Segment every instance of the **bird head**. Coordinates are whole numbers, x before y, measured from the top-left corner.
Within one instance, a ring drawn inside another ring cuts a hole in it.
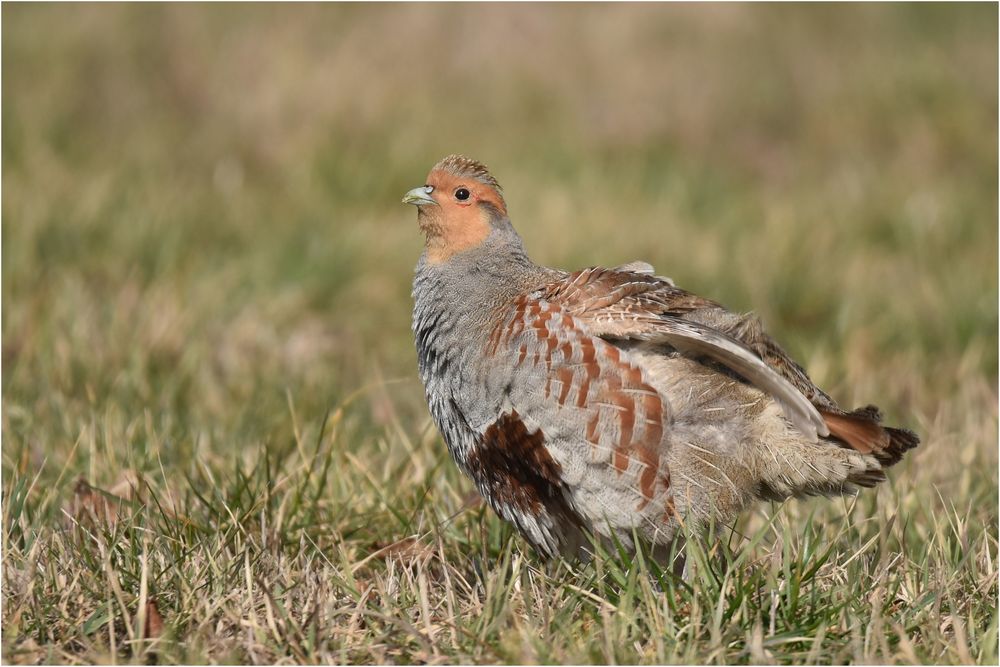
[[[507,212],[500,185],[483,164],[460,155],[451,155],[438,162],[429,172],[425,185],[408,191],[401,201],[416,205],[418,209],[418,223],[426,238],[427,258],[432,263],[444,262],[455,254],[479,246],[489,235],[494,226],[506,220]]]

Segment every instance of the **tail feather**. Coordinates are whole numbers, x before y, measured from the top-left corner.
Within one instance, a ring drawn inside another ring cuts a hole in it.
[[[920,441],[916,434],[906,429],[883,427],[880,423],[882,415],[876,406],[867,406],[848,413],[842,414],[825,411],[820,412],[830,431],[831,435],[851,449],[863,454],[869,454],[875,457],[883,467],[888,467],[900,461],[905,452],[917,446]]]
[[[890,444],[887,452],[890,456],[885,465],[892,465],[898,462],[903,456],[905,452],[916,447],[920,442],[919,436],[911,430],[899,428],[887,427],[885,429],[889,435],[890,439]]]
[[[856,486],[867,488],[871,488],[886,480],[886,476],[883,470],[879,468],[868,468],[866,469],[849,474],[847,478],[847,482]]]

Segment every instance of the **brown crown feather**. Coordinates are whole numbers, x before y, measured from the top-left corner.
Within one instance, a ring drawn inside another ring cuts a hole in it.
[[[485,164],[461,155],[454,154],[443,158],[432,170],[443,170],[456,176],[473,178],[480,182],[493,188],[502,195],[502,189]]]

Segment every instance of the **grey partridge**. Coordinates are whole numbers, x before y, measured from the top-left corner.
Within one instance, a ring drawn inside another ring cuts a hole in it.
[[[764,330],[756,317],[732,313],[718,304],[678,288],[640,261],[617,268],[590,268],[570,273],[537,265],[528,256],[508,216],[501,187],[482,163],[453,154],[432,167],[425,185],[409,191],[402,201],[416,205],[426,247],[415,269],[413,322],[419,369],[431,413],[453,457],[493,509],[545,556],[586,554],[591,536],[632,547],[635,534],[655,547],[670,544],[681,522],[696,527],[729,520],[756,500],[851,493],[885,480],[885,471],[920,441],[912,431],[882,426],[878,408],[841,409]]]

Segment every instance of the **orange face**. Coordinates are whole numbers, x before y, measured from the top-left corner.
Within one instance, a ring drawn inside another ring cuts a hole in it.
[[[472,175],[466,175],[438,164],[429,174],[425,186],[408,192],[403,201],[418,205],[418,223],[426,238],[427,258],[430,263],[444,262],[455,254],[475,247],[482,243],[490,233],[493,219],[506,216],[505,203],[497,188]]]

